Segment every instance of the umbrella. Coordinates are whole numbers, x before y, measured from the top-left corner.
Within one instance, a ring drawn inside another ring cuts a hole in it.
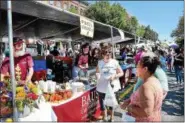
[[[178,45],[174,43],[175,44],[171,44],[170,47],[175,49],[179,47]]]

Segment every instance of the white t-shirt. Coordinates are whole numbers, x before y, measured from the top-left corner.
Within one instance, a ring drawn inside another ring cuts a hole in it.
[[[97,87],[96,89],[97,91],[102,93],[106,93],[108,85],[108,83],[111,81],[107,80],[113,75],[116,74],[116,69],[121,68],[118,62],[119,61],[117,61],[113,59],[112,59],[107,63],[106,63],[102,60],[101,59],[98,63],[98,67],[100,72],[100,77],[97,83]],[[114,92],[119,91],[117,90],[121,89],[121,87],[120,83],[119,78],[114,80],[110,83],[114,85],[114,89],[113,87]]]

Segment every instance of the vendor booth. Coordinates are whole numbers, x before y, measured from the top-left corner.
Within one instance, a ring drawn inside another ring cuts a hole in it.
[[[99,103],[96,91],[96,80],[92,77],[95,73],[95,66],[90,66],[87,70],[89,78],[72,79],[72,70],[74,63],[75,55],[60,56],[48,55],[47,51],[59,42],[60,46],[65,44],[67,50],[71,49],[74,53],[74,45],[79,43],[80,45],[85,42],[91,43],[98,40],[103,40],[111,37],[110,40],[114,47],[113,38],[120,35],[120,31],[112,26],[88,19],[80,16],[42,3],[37,1],[1,1],[0,10],[0,28],[0,38],[7,37],[9,38],[10,55],[7,60],[10,65],[9,70],[8,68],[9,75],[5,75],[0,84],[0,88],[5,88],[1,97],[4,102],[2,106],[0,115],[2,122],[13,115],[14,121],[55,121],[66,122],[64,121],[72,122],[76,121],[80,122],[87,121],[91,121],[100,115]],[[28,64],[29,68],[28,74],[33,68],[33,75],[29,81],[23,86],[17,86],[17,82],[21,81],[21,68],[14,66],[14,60],[19,63],[19,60],[14,59],[14,48],[13,37],[22,37],[21,41],[26,43],[27,47],[27,51],[33,51],[32,58],[29,57],[30,62],[25,61],[24,64]],[[89,23],[86,26],[85,23]],[[84,84],[84,80],[87,84]],[[13,20],[13,26],[12,23],[12,18]],[[7,24],[9,28],[7,29]]]

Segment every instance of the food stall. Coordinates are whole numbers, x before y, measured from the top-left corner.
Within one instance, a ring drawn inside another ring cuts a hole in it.
[[[9,8],[7,9],[7,1],[1,1],[0,15],[1,15],[3,19],[0,18],[2,23],[0,23],[1,28],[0,37],[7,36],[8,31],[10,49],[11,75],[11,79],[7,80],[12,82],[13,97],[14,100],[16,96],[30,96],[31,99],[28,100],[24,98],[25,101],[30,101],[20,107],[22,111],[16,112],[18,107],[13,103],[14,119],[16,121],[83,121],[90,121],[100,115],[99,102],[97,97],[95,85],[96,85],[96,80],[91,78],[88,79],[90,87],[85,86],[83,83],[77,80],[74,81],[69,79],[60,80],[64,82],[60,82],[54,81],[57,79],[51,79],[56,76],[50,73],[52,73],[48,68],[47,62],[47,58],[42,56],[43,52],[41,50],[40,56],[35,55],[33,58],[35,66],[34,67],[34,75],[32,79],[34,83],[33,85],[26,85],[29,91],[25,92],[25,88],[16,88],[14,73],[12,43],[13,36],[20,36],[27,40],[30,38],[34,39],[37,42],[43,41],[43,44],[49,40],[54,40],[58,38],[62,41],[67,41],[61,39],[70,35],[70,42],[73,43],[86,41],[90,42],[100,40],[104,40],[110,37],[110,42],[114,45],[114,37],[120,36],[120,31],[116,28],[90,19],[84,18],[76,14],[71,13],[65,10],[59,9],[55,7],[48,5],[44,4],[40,1],[8,1]],[[71,59],[59,57],[55,57],[50,61],[56,60],[65,61],[67,65],[72,65],[73,61]],[[88,27],[91,30],[85,30],[81,32],[82,28],[81,25],[86,26],[85,24],[83,25],[83,21],[87,21],[94,26]],[[3,118],[11,117],[12,113],[9,108],[5,111],[10,111],[9,115],[3,116]],[[10,27],[11,23],[7,24],[5,23],[12,21],[11,14],[14,20],[13,27]],[[90,76],[95,73],[95,69],[90,69],[92,70],[88,70]],[[1,87],[11,86],[11,85],[7,85],[1,84]],[[7,10],[9,14],[8,19],[6,14]],[[10,29],[5,28],[8,24]],[[4,101],[8,101],[6,96]],[[12,89],[4,91],[8,92]],[[61,75],[61,78],[66,78]],[[12,2],[12,8],[10,7]],[[68,72],[68,69],[64,70]],[[31,104],[31,107],[27,106]]]
[[[34,61],[35,65],[34,70],[35,74],[32,79],[33,82],[30,83],[24,87],[17,87],[14,75],[15,70],[13,65],[14,61],[12,47],[13,46],[12,41],[13,35],[22,37],[27,40],[31,37],[37,41],[42,40],[49,39],[52,37],[58,36],[59,34],[63,36],[65,32],[69,32],[69,29],[73,31],[79,26],[80,20],[80,16],[61,10],[55,8],[47,5],[44,5],[36,1],[26,1],[28,2],[20,1],[1,1],[1,8],[2,12],[1,16],[4,18],[2,21],[5,25],[10,25],[7,31],[4,25],[2,27],[3,31],[1,33],[1,37],[8,35],[9,37],[10,55],[10,59],[11,69],[10,71],[12,76],[7,76],[7,81],[3,80],[1,84],[1,88],[6,88],[3,92],[6,96],[1,98],[3,99],[5,107],[4,109],[5,115],[1,114],[1,120],[6,122],[6,118],[11,118],[13,113],[14,121],[75,121],[89,121],[100,114],[99,107],[99,102],[97,97],[95,85],[97,81],[91,80],[89,88],[85,87],[83,83],[77,81],[73,82],[69,81],[64,83],[58,83],[52,80],[47,80],[48,72],[46,64],[45,57],[41,56],[35,56]],[[93,41],[97,38],[102,38],[110,37],[111,33],[110,26],[91,20],[94,24],[94,36]],[[13,24],[19,24],[11,26],[12,16],[12,10],[14,18],[18,16],[22,19]],[[6,14],[7,8],[7,2],[8,4],[8,18]],[[75,115],[71,115],[71,109],[73,109]],[[6,24],[6,19],[10,23]],[[61,28],[60,23],[64,23]],[[111,29],[113,32],[117,29]],[[23,22],[24,17],[27,19]],[[17,70],[16,73],[21,74]],[[43,117],[39,115],[39,114],[43,114]],[[119,33],[114,33],[115,36]],[[45,116],[47,119],[43,120]],[[100,37],[100,31],[102,35]],[[55,29],[50,29],[55,27]],[[75,40],[73,36],[73,40]],[[91,72],[88,74],[92,74]]]

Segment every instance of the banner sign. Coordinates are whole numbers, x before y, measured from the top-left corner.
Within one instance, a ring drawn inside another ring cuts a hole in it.
[[[90,20],[87,18],[81,16],[80,19],[80,24],[81,30],[80,34],[88,37],[93,38],[94,36],[94,22]]]
[[[90,90],[85,92],[84,94],[77,98],[71,101],[61,105],[57,106],[53,106],[53,109],[56,115],[58,120],[56,121],[61,122],[84,122],[89,121],[94,118],[99,117],[101,112],[100,109],[99,101],[98,96],[96,90],[96,88],[94,88]]]

